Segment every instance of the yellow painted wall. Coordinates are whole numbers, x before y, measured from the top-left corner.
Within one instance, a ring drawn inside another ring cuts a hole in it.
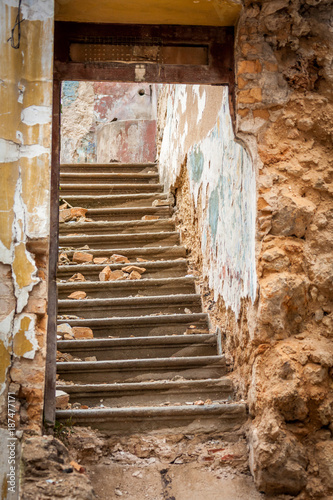
[[[101,0],[97,2],[93,0],[56,0],[55,19],[61,21],[112,23],[155,24],[203,25],[220,26],[234,26],[240,14],[241,6],[240,0],[145,0],[141,1],[135,0]]]

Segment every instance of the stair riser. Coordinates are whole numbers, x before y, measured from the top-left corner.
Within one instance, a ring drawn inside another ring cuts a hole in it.
[[[210,378],[214,379],[223,376],[226,372],[225,368],[221,363],[221,366],[217,365],[211,366],[199,366],[191,368],[170,368],[164,367],[159,370],[155,368],[137,369],[130,368],[126,370],[115,369],[114,371],[95,371],[89,372],[86,370],[80,371],[67,371],[65,372],[60,369],[58,371],[61,380],[70,381],[83,384],[135,382],[157,380],[170,380],[177,376],[190,380],[196,380],[206,378]]]
[[[186,322],[182,321],[168,320],[168,322],[151,324],[147,322],[139,323],[137,321],[127,324],[112,324],[100,325],[88,320],[84,321],[66,320],[59,321],[58,323],[68,323],[72,326],[87,326],[92,328],[95,338],[106,338],[111,337],[120,338],[137,337],[152,336],[175,335],[181,335],[186,332],[189,326],[194,325],[199,329],[208,329],[208,321],[207,317],[202,319],[194,319],[195,315],[193,319]]]
[[[70,236],[60,236],[59,241],[60,248],[79,248],[87,244],[91,248],[97,248],[101,249],[106,248],[111,250],[119,247],[126,248],[135,248],[139,247],[143,248],[148,247],[154,247],[178,245],[180,242],[180,237],[179,233],[166,233],[165,237],[163,233],[151,233],[147,234],[143,234],[131,235],[106,235],[101,237],[99,236],[94,237],[89,235],[85,236],[72,237]]]
[[[172,215],[172,210],[168,208],[164,209],[150,209],[148,208],[138,212],[139,211],[131,212],[115,213],[111,211],[103,211],[96,209],[97,210],[92,209],[87,211],[86,217],[91,219],[95,222],[104,222],[108,221],[112,222],[121,221],[127,222],[134,221],[141,221],[143,216],[148,215],[158,216],[161,219],[165,220],[169,219]]]
[[[152,184],[158,184],[159,179],[157,174],[137,174],[115,173],[79,173],[70,173],[60,172],[60,183],[79,184],[84,184],[95,185],[100,184],[104,188],[105,185],[112,187],[113,184]]]
[[[101,266],[99,265],[94,269],[88,269],[88,266],[66,266],[66,270],[63,266],[59,266],[57,275],[58,279],[67,280],[77,273],[82,273],[87,280],[94,281],[98,281],[100,273],[106,265],[109,265],[111,270],[121,269],[125,265],[116,266],[106,264]],[[150,268],[144,263],[140,263],[139,265],[145,267],[147,271],[143,274],[145,279],[159,279],[175,277],[182,277],[186,275],[187,271],[187,267],[185,263],[181,265],[171,265],[168,267],[155,267]]]
[[[68,353],[83,360],[85,358],[89,356],[96,356],[97,360],[115,360],[138,359],[161,358],[167,357],[196,356],[208,356],[217,354],[216,342],[212,342],[211,344],[200,344],[191,346],[187,345],[181,346],[164,346],[138,347],[134,346],[130,348],[113,347],[95,348],[86,349],[78,348],[73,348],[69,349],[64,347],[58,343],[58,350],[63,353]]]
[[[142,316],[148,316],[152,314],[185,314],[185,308],[189,308],[194,313],[201,313],[201,302],[186,301],[188,302],[178,302],[176,297],[173,303],[162,304],[149,303],[138,305],[133,304],[113,305],[104,305],[94,306],[90,304],[88,300],[78,301],[73,299],[70,304],[65,304],[61,301],[59,301],[58,308],[58,314],[73,314],[85,318],[103,318],[111,316],[109,315],[121,317]]]
[[[153,284],[142,284],[141,280],[129,280],[124,282],[130,286],[120,286],[122,282],[102,282],[97,286],[93,283],[82,282],[68,285],[58,285],[58,295],[59,299],[66,299],[73,291],[85,291],[88,297],[92,299],[117,298],[135,296],[138,294],[141,296],[148,296],[182,294],[188,294],[195,293],[195,287],[194,282],[188,283],[173,284],[172,279],[170,284],[159,285]],[[93,289],[87,285],[94,285]]]
[[[154,391],[128,391],[112,395],[108,393],[96,391],[94,394],[80,393],[70,394],[70,403],[79,403],[91,407],[95,407],[102,404],[107,407],[122,407],[141,406],[158,405],[167,402],[172,404],[179,403],[194,402],[200,400],[205,401],[209,399],[212,401],[220,401],[228,399],[232,395],[232,391],[214,390],[208,388],[204,390],[190,391],[183,390],[177,391],[164,390]],[[66,392],[66,385],[62,389]]]
[[[158,173],[158,167],[154,164],[116,164],[118,163],[110,164],[75,164],[74,165],[66,164],[60,166],[60,172],[63,173],[73,173],[71,174],[80,173],[128,173],[132,174],[139,173],[146,173],[151,172]]]
[[[171,232],[175,232],[175,223],[171,221],[167,220],[143,221],[140,219],[137,221],[131,221],[119,223],[117,222],[113,224],[109,221],[106,223],[98,223],[93,224],[88,222],[79,224],[69,223],[60,223],[60,236],[65,236],[70,234],[74,234],[78,235],[82,234],[90,236],[92,235],[111,234],[143,233],[154,232],[163,232],[161,231]]]
[[[85,192],[91,196],[94,195],[109,195],[122,194],[151,193],[163,193],[163,186],[160,184],[133,184],[129,185],[124,183],[124,184],[103,185],[103,184],[95,186],[91,184],[70,185],[62,184],[60,185],[61,189],[59,192],[59,196],[62,198],[66,198],[67,195],[84,195]]]
[[[86,208],[96,208],[100,207],[117,208],[153,208],[152,203],[156,200],[167,200],[169,195],[162,193],[144,193],[133,195],[127,194],[120,196],[93,196],[87,193],[87,196],[81,195],[69,195],[66,199],[71,206],[83,206]]]

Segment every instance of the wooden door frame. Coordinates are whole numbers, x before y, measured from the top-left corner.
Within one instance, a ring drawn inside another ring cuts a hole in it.
[[[234,27],[187,26],[171,25],[137,25],[55,22],[54,47],[53,108],[52,127],[52,153],[50,203],[50,234],[48,280],[48,315],[44,407],[44,425],[46,432],[52,433],[55,421],[56,360],[57,342],[57,290],[56,275],[58,259],[59,233],[60,129],[61,109],[61,83],[66,80],[83,81],[101,81],[134,82],[221,85],[228,86],[231,117],[235,123],[235,82],[234,59]],[[181,44],[189,46],[206,45],[209,56],[207,65],[196,65],[160,64],[152,62],[73,62],[70,57],[70,44],[78,42],[83,43],[103,43],[103,40],[116,40],[119,44],[123,40],[135,40],[139,44],[148,44],[152,40],[157,40],[161,44]],[[138,65],[141,70],[138,78]]]

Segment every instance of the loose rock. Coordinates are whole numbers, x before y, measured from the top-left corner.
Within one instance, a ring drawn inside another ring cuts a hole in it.
[[[73,334],[75,339],[92,339],[93,337],[93,331],[88,327],[77,327],[77,326],[72,328]]]
[[[68,296],[68,298],[77,300],[81,300],[85,298],[86,298],[86,292],[82,291],[76,291],[72,293]]]
[[[91,262],[93,259],[93,255],[88,253],[80,252],[74,252],[72,260],[74,261],[72,262],[82,263]]]

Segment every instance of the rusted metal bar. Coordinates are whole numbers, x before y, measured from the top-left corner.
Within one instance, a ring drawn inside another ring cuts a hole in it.
[[[52,130],[52,153],[51,176],[51,183],[50,190],[51,194],[50,207],[50,232],[49,255],[48,282],[48,316],[47,333],[46,356],[45,388],[44,397],[44,428],[47,433],[52,433],[55,422],[55,401],[56,379],[56,362],[57,340],[57,291],[56,276],[58,257],[59,223],[59,174],[60,152],[60,121],[61,109],[60,105],[61,97],[61,82],[55,79],[53,86],[53,107]]]

